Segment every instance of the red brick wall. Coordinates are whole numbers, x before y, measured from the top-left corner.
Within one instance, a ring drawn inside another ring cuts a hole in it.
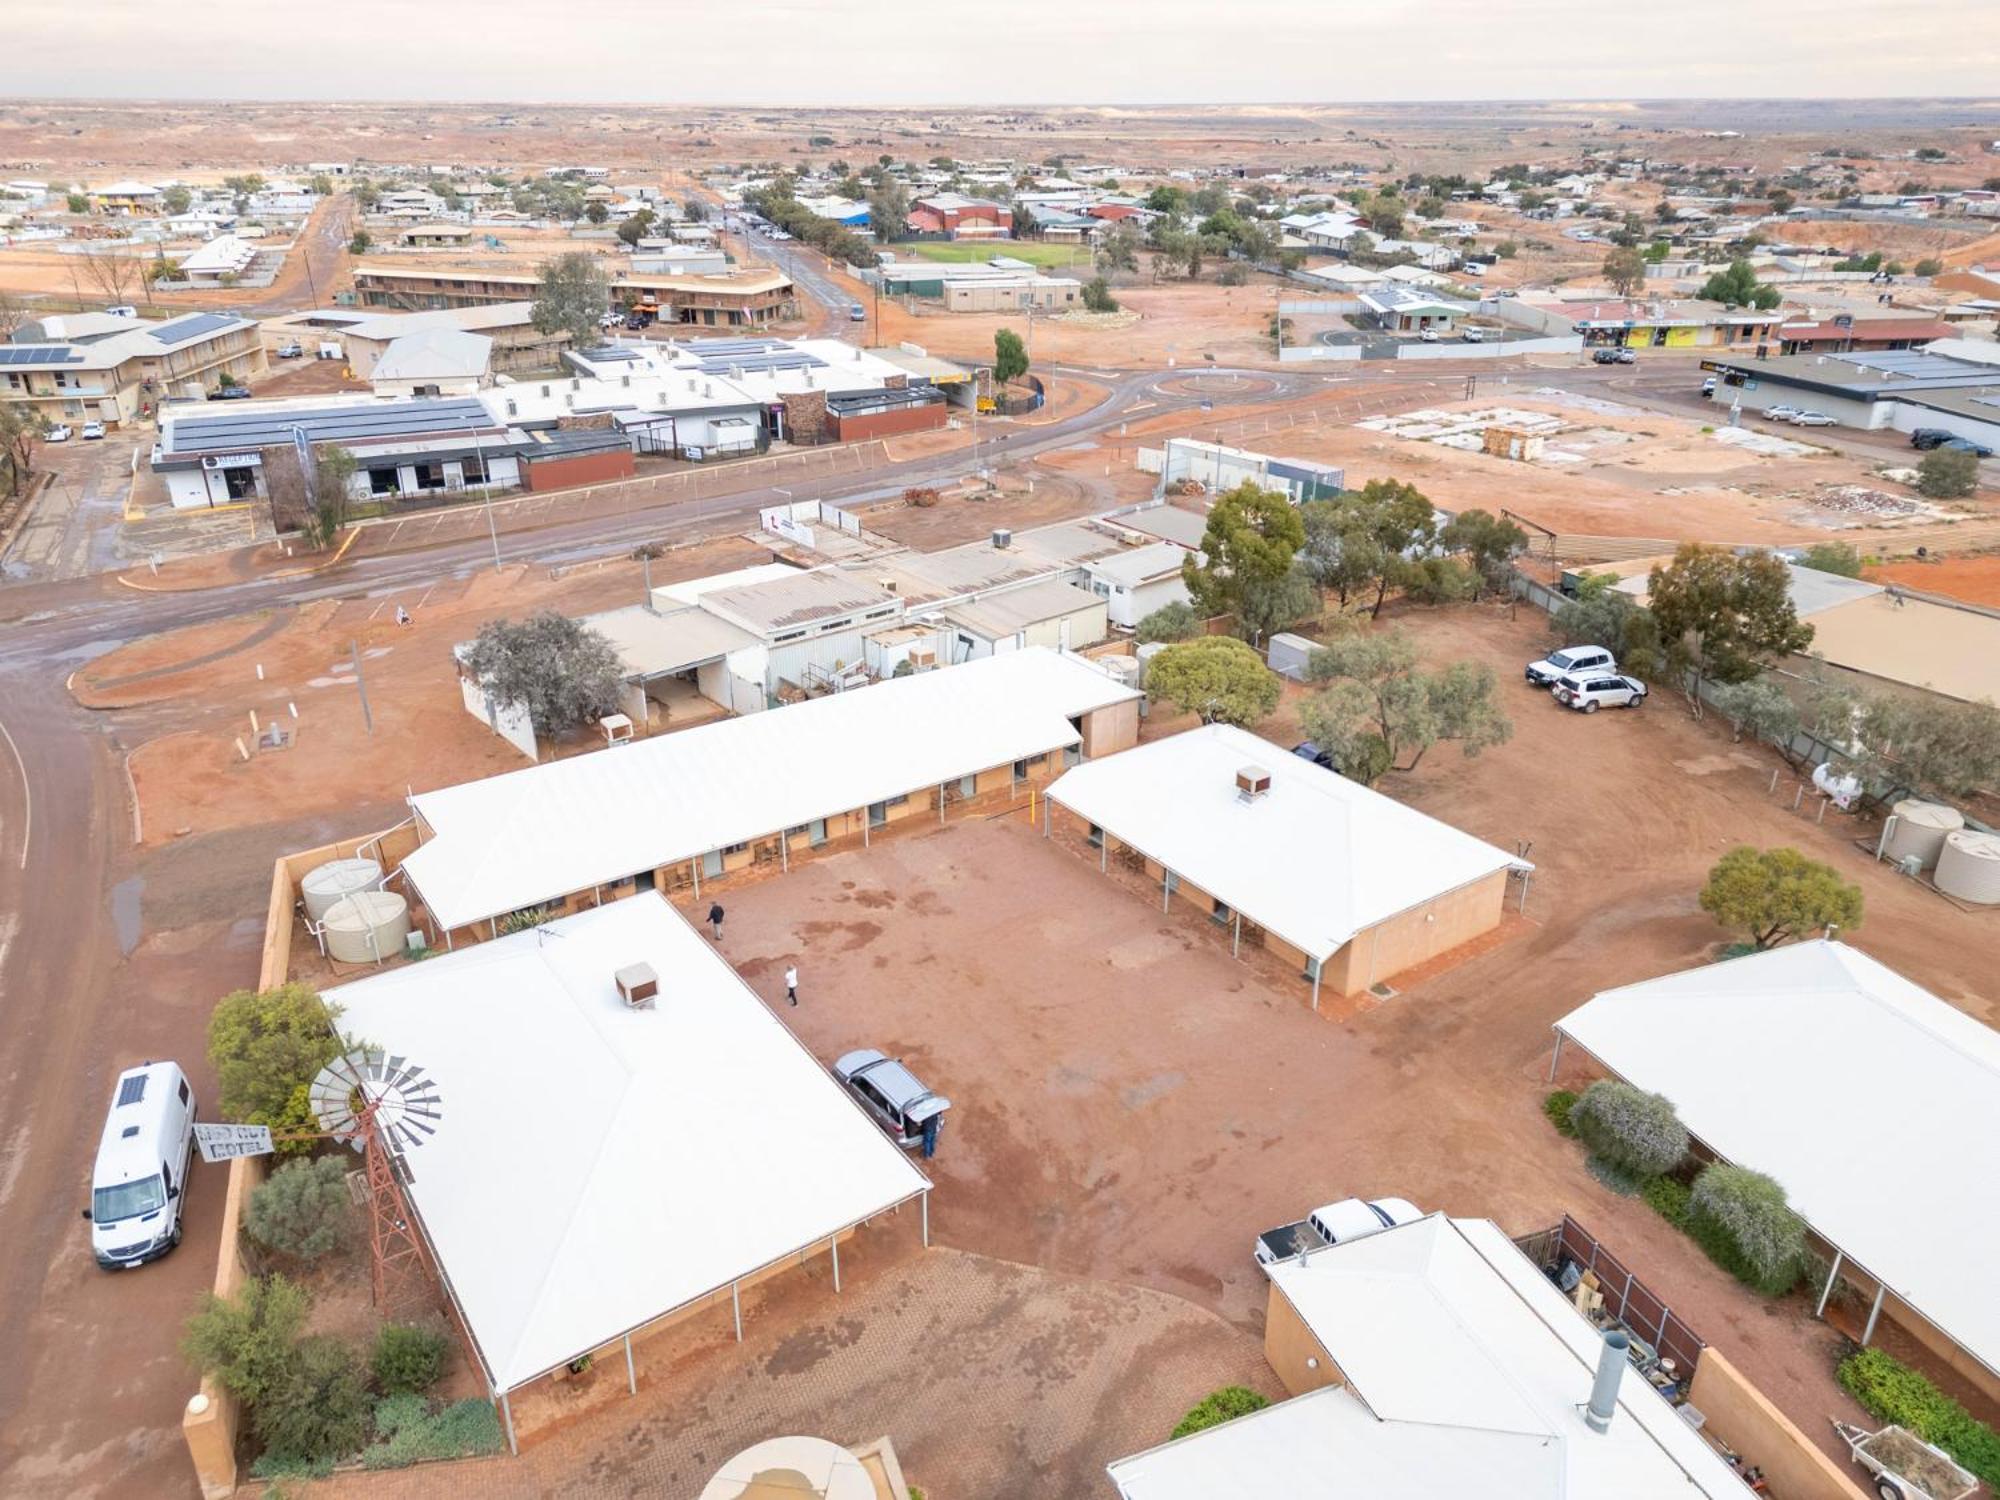
[[[521,462],[523,490],[535,492],[603,483],[632,477],[635,471],[634,458],[629,448],[537,458],[524,455]]]
[[[942,429],[946,424],[946,403],[933,402],[919,406],[889,410],[843,418],[829,412],[827,422],[829,434],[837,441],[857,441],[891,436],[912,432]]]

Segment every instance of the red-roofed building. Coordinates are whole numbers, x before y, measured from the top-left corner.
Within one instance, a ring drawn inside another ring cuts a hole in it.
[[[1804,322],[1787,322],[1778,331],[1782,355],[1871,352],[1908,349],[1953,336],[1950,327],[1938,318],[1919,315],[1866,317],[1843,316]]]
[[[1011,208],[988,200],[970,198],[954,193],[945,193],[916,199],[908,216],[909,227],[917,234],[944,235],[953,238],[1002,238],[1011,236],[1013,217]]]

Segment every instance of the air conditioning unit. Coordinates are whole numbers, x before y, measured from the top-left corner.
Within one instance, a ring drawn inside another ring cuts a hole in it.
[[[652,1009],[658,992],[657,974],[649,963],[641,962],[619,968],[615,974],[615,981],[621,997],[629,1009]]]
[[[997,528],[991,532],[991,545],[997,550],[1006,550],[1011,546],[1012,536],[1011,529]]]
[[[1263,767],[1253,765],[1240,768],[1236,773],[1235,782],[1239,798],[1247,802],[1263,796],[1270,790],[1271,780],[1270,772]]]

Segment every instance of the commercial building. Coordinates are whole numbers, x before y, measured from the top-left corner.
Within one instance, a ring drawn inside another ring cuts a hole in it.
[[[1107,636],[1107,600],[1091,591],[1054,577],[1042,581],[998,591],[950,607],[943,615],[955,636],[954,661],[968,661],[991,655],[1037,647],[1080,649],[1102,642]]]
[[[1379,328],[1404,333],[1428,331],[1449,332],[1466,309],[1465,304],[1458,301],[1432,296],[1410,288],[1390,286],[1362,290],[1359,294],[1359,302]]]
[[[838,1289],[839,1243],[871,1220],[923,1199],[931,1184],[706,940],[653,891],[327,991],[345,1029],[424,1071],[441,1099],[436,1127],[406,1153],[411,1169],[403,1192],[472,1346],[480,1379],[515,1437],[511,1394],[590,1354],[613,1358],[634,1386],[642,1341],[708,1308],[741,1324],[741,1289],[826,1254]],[[636,1005],[627,998],[642,983],[656,992]]]
[[[570,336],[565,332],[544,333],[534,327],[531,300],[415,313],[388,313],[336,308],[312,310],[265,320],[266,342],[300,342],[310,355],[319,341],[337,340],[347,365],[358,379],[373,380],[376,363],[395,341],[423,333],[446,332],[478,335],[489,341],[488,368],[492,374],[519,375],[558,368]]]
[[[1230,446],[1188,438],[1172,438],[1161,450],[1139,449],[1140,470],[1160,473],[1164,487],[1194,481],[1217,495],[1247,482],[1261,489],[1282,493],[1295,504],[1336,497],[1344,489],[1344,471],[1339,467],[1308,460],[1284,459]]]
[[[1603,1337],[1491,1221],[1434,1215],[1271,1266],[1265,1353],[1293,1399],[1111,1464],[1108,1473],[1122,1500],[1213,1500],[1222,1496],[1281,1496],[1288,1500],[1344,1500],[1363,1495],[1415,1500],[1488,1494],[1522,1500],[1741,1500],[1744,1481],[1679,1412],[1626,1365],[1622,1351],[1606,1367]],[[1612,1377],[1601,1426],[1587,1411],[1601,1367]]]
[[[219,285],[229,284],[249,270],[259,254],[255,246],[233,234],[223,234],[209,240],[180,258],[178,278],[198,284]]]
[[[942,193],[919,197],[913,203],[908,216],[909,229],[916,235],[935,235],[953,239],[969,238],[1006,238],[1012,234],[1013,214],[1009,207],[991,200],[974,198],[954,193]]]
[[[1844,314],[1785,322],[1777,331],[1782,355],[1889,351],[1917,348],[1952,336],[1953,329],[1939,317],[1915,316],[1900,312],[1892,315],[1878,316]]]
[[[817,850],[868,842],[876,831],[904,819],[948,820],[952,811],[1022,802],[1069,761],[1124,750],[1136,740],[1139,695],[1087,661],[1037,647],[911,676],[413,796],[411,800],[422,842],[398,867],[429,925],[443,943],[497,934],[500,920],[517,911],[576,911],[640,891],[692,889],[751,868],[783,868]]]
[[[1487,309],[1509,322],[1551,334],[1580,333],[1587,347],[1767,349],[1777,341],[1778,330],[1788,318],[1783,312],[1746,309],[1728,310],[1719,304],[1696,301],[1577,300],[1528,296],[1495,300]]]
[[[1189,556],[1187,549],[1166,540],[1119,551],[1084,564],[1090,588],[1106,601],[1109,624],[1125,629],[1133,629],[1152,612],[1171,604],[1188,602],[1190,596],[1183,578],[1183,563]]]
[[[610,271],[612,299],[621,305],[654,304],[660,322],[704,326],[753,326],[796,314],[794,284],[780,272],[763,267],[713,275],[681,275],[643,271],[614,264]],[[408,310],[459,308],[533,300],[539,285],[539,274],[472,267],[409,267],[393,263],[363,261],[354,266],[355,291],[363,307]]]
[[[883,295],[939,302],[950,312],[1025,310],[1061,310],[1079,304],[1082,283],[1070,278],[1054,278],[995,265],[910,261],[891,263],[860,272],[862,280],[879,286]]]
[[[1213,723],[1068,772],[1049,789],[1050,828],[1081,836],[1107,866],[1112,859],[1154,881],[1166,903],[1175,898],[1232,933],[1232,948],[1261,949],[1297,969],[1317,1004],[1323,987],[1347,997],[1381,985],[1497,927],[1511,875],[1532,872],[1528,862],[1232,726]]]
[[[110,426],[133,422],[173,397],[198,400],[221,385],[223,375],[246,384],[267,373],[268,365],[256,324],[245,318],[215,313],[189,313],[156,323],[98,313],[55,315],[24,324],[0,350],[0,399],[30,406],[52,422],[100,421]]]
[[[393,339],[374,361],[368,378],[374,394],[381,397],[412,396],[468,395],[490,384],[491,338],[451,329],[428,329]]]
[[[1703,1151],[1775,1177],[1832,1262],[1832,1270],[1866,1298],[1865,1344],[1886,1316],[1992,1398],[2000,1401],[2000,1300],[1991,1295],[1991,1248],[2000,1232],[2000,1034],[1844,942],[1803,942],[1599,993],[1556,1023],[1558,1064],[1574,1048],[1620,1078],[1668,1097]],[[1885,1191],[1930,1213],[1885,1212]],[[1874,1100],[1882,1107],[1857,1111],[1856,1099]]]
[[[1716,392],[1717,400],[1733,400],[1739,390],[1746,405],[1794,404],[1831,416],[1845,426],[1910,432],[1920,428],[1941,429],[2000,450],[2000,344],[1952,337],[1921,348],[1877,353],[1817,354],[1762,359],[1717,357],[1703,361],[1702,368],[1719,374],[1723,383]]]

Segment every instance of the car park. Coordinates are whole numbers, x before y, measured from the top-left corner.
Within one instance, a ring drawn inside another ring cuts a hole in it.
[[[833,1065],[834,1075],[902,1148],[922,1145],[926,1156],[934,1155],[943,1114],[950,1109],[950,1101],[926,1088],[904,1064],[873,1048],[854,1050],[842,1055]]]
[[[135,1268],[170,1252],[181,1241],[188,1172],[192,1162],[196,1105],[188,1080],[177,1063],[162,1060],[127,1069],[117,1079],[91,1176],[91,1204],[81,1215],[91,1223],[91,1247],[99,1267],[109,1270]]]
[[[1258,1237],[1253,1250],[1256,1263],[1267,1266],[1334,1245],[1348,1243],[1424,1217],[1414,1204],[1399,1198],[1372,1200],[1350,1198],[1323,1206],[1297,1222],[1266,1231]]]
[[[1617,669],[1613,653],[1604,647],[1592,645],[1575,645],[1551,652],[1547,657],[1527,664],[1524,678],[1534,686],[1547,686],[1562,677],[1581,672],[1596,672],[1615,673]]]
[[[1591,672],[1564,676],[1554,682],[1551,689],[1553,697],[1564,706],[1591,714],[1605,706],[1635,708],[1642,704],[1648,693],[1646,685],[1637,679],[1613,672]]]
[[[68,441],[72,436],[72,429],[64,424],[57,424],[45,430],[42,440],[47,443],[60,443]]]
[[[1766,420],[1791,422],[1801,415],[1800,409],[1790,405],[1781,404],[1765,409],[1762,414]]]
[[[1794,425],[1809,427],[1828,427],[1837,425],[1836,419],[1825,413],[1807,410],[1801,412],[1792,419]]]
[[[90,421],[83,425],[80,435],[83,440],[103,439],[105,435],[105,428],[102,422]]]

